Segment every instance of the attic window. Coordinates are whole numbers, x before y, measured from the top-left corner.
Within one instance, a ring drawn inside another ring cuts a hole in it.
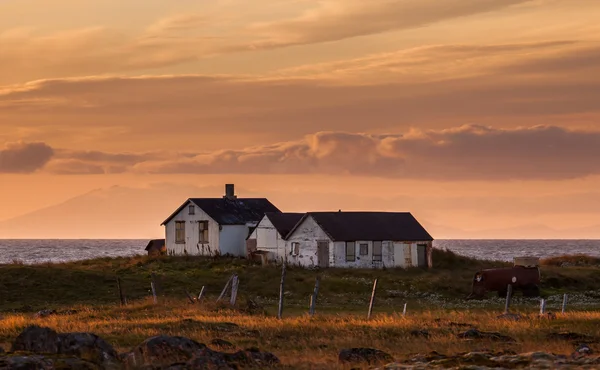
[[[194,205],[190,205],[189,208],[189,215],[194,215],[195,213],[195,209]]]

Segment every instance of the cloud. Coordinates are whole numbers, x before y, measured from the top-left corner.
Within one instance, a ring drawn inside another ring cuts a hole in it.
[[[207,24],[209,20],[208,16],[197,14],[180,14],[177,15],[161,19],[148,27],[148,31],[152,34],[164,35],[165,33],[186,31],[195,30]]]
[[[253,49],[270,48],[341,40],[354,37],[376,34],[388,31],[403,30],[425,26],[430,24],[467,16],[499,10],[515,5],[529,3],[530,0],[383,0],[368,1],[347,0],[343,1],[330,1],[322,2],[321,8],[309,10],[301,16],[293,19],[256,24],[253,29],[261,31],[270,36],[265,40],[252,43],[248,48]]]
[[[0,149],[0,173],[31,173],[40,169],[53,157],[54,153],[53,149],[44,143],[29,143],[19,142],[17,143],[10,143],[6,145],[4,149]]]
[[[318,174],[367,176],[385,178],[450,181],[561,180],[580,178],[600,174],[600,131],[571,130],[554,126],[539,126],[510,129],[500,129],[477,125],[465,125],[449,129],[437,130],[412,130],[399,134],[376,135],[363,133],[333,132],[320,132],[307,136],[301,140],[250,147],[238,150],[224,150],[200,153],[176,153],[160,152],[135,155],[131,154],[91,152],[87,154],[62,152],[60,156],[48,164],[46,170],[57,174],[89,174],[131,172],[146,174]]]

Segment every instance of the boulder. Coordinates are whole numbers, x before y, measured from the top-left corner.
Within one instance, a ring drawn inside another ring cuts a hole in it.
[[[72,355],[85,360],[101,365],[104,369],[117,368],[120,366],[118,354],[112,346],[96,335],[91,333],[69,333],[65,334],[59,334],[58,354]]]
[[[231,343],[227,341],[222,339],[217,338],[215,339],[214,339],[209,343],[213,346],[220,349],[235,349],[235,346]]]
[[[206,346],[195,341],[187,338],[176,336],[174,337],[162,335],[149,338],[140,344],[131,351],[122,357],[128,368],[134,368],[147,365],[158,366],[167,366],[179,363],[185,363],[193,359],[196,354],[207,348]]]
[[[349,349],[344,349],[340,351],[338,358],[341,363],[366,363],[370,365],[375,364],[394,361],[393,360],[392,356],[387,353],[377,349],[369,348],[353,348]]]
[[[34,315],[36,318],[42,318],[47,317],[52,315],[56,315],[58,313],[54,310],[50,310],[46,309],[38,312]]]
[[[462,333],[458,334],[458,338],[471,340],[476,339],[486,339],[496,341],[511,342],[515,342],[515,339],[501,334],[496,332],[486,332],[480,331],[476,329],[470,329]]]
[[[253,348],[233,353],[224,353],[212,350],[203,344],[187,338],[181,337],[158,336],[147,339],[130,352],[123,356],[126,367],[131,369],[140,368],[195,369],[217,368],[222,369],[233,369],[254,367],[261,368],[267,368],[280,363],[279,359],[273,354]]]
[[[54,354],[58,353],[59,336],[53,329],[42,327],[36,325],[32,325],[24,329],[15,340],[12,345],[12,352],[21,351],[39,353],[47,353]]]
[[[588,343],[597,342],[597,338],[584,334],[577,333],[571,332],[561,332],[559,333],[555,332],[547,334],[547,338],[551,340],[560,340],[580,342],[584,342]]]
[[[429,338],[430,336],[429,332],[426,330],[412,330],[410,333],[410,335],[416,337],[420,337]]]
[[[0,357],[0,369],[5,370],[43,370],[66,369],[91,370],[99,370],[103,369],[101,366],[84,360],[72,357],[54,357],[50,358],[40,355],[19,355],[13,356]]]

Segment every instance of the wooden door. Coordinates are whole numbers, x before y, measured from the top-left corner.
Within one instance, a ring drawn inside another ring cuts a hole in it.
[[[407,268],[412,266],[412,251],[411,244],[404,244],[404,251],[405,267]]]
[[[426,250],[427,246],[424,244],[418,244],[417,247],[418,267],[426,267],[428,266],[427,261],[427,254]]]
[[[317,244],[317,251],[318,263],[319,267],[324,268],[330,267],[329,266],[329,242],[325,241],[319,241]]]

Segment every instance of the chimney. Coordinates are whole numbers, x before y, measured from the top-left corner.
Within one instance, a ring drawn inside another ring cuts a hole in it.
[[[234,185],[235,184],[226,184],[225,187],[225,194],[224,198],[231,199],[235,199],[237,198],[235,194]]]

